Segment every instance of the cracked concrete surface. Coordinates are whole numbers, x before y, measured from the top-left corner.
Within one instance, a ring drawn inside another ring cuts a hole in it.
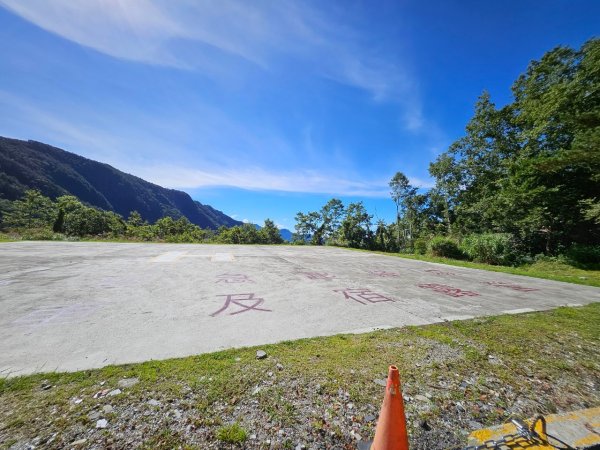
[[[396,257],[329,247],[245,246],[169,244],[36,242],[17,242],[0,244],[0,376],[12,376],[43,371],[68,371],[196,354],[234,347],[257,345],[301,338],[464,319],[488,315],[520,313],[600,301],[600,289],[546,280],[410,260]]]

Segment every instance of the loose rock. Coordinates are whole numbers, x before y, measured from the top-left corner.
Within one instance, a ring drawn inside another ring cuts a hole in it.
[[[139,383],[139,379],[137,378],[126,378],[118,381],[118,386],[122,388],[129,388]]]
[[[419,395],[421,394],[414,396],[415,400],[428,403],[430,402],[430,399],[424,395]]]
[[[262,350],[258,350],[256,353],[256,359],[265,359],[267,357],[267,353],[266,352]]]
[[[103,389],[103,390],[96,392],[93,396],[94,399],[101,398],[107,395],[110,391],[109,389]]]
[[[103,429],[107,427],[108,423],[109,422],[105,419],[99,419],[96,424],[96,428],[101,429]]]

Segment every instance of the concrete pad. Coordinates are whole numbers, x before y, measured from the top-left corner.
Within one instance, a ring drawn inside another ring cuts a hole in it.
[[[499,314],[545,310],[568,304],[584,304],[600,301],[600,289],[539,279],[404,259],[396,257],[329,247],[255,246],[41,242],[0,243],[0,375],[7,376],[54,370],[66,371],[100,367],[107,365],[184,356],[235,347],[257,345],[285,340],[421,324]]]
[[[549,415],[545,417],[547,425],[547,433],[576,449],[597,448],[600,444],[600,407],[566,413]],[[508,436],[519,435],[515,425],[509,423],[498,426],[475,431],[469,436],[469,445],[477,446],[489,441],[497,441]],[[531,450],[556,449],[551,445],[539,444],[520,437],[511,440],[510,448]],[[545,438],[540,421],[539,421],[535,431]],[[559,444],[550,437],[547,441],[551,444]],[[529,424],[534,423],[531,418]],[[560,444],[559,448],[564,448]]]

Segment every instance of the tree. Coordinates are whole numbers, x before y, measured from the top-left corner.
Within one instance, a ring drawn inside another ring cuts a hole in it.
[[[371,240],[372,238],[370,229],[372,216],[368,214],[362,202],[358,202],[356,203],[350,203],[347,208],[345,216],[341,224],[341,237],[343,241],[347,246],[355,248],[369,248],[371,245]]]
[[[430,175],[435,178],[436,182],[435,188],[430,191],[431,198],[435,201],[441,200],[443,207],[443,219],[446,225],[447,233],[451,235],[452,233],[453,214],[452,213],[457,203],[458,196],[460,192],[460,179],[459,170],[454,158],[447,153],[443,153],[437,157],[435,162],[430,163],[429,170]]]
[[[273,221],[269,219],[265,219],[264,225],[259,232],[261,239],[261,243],[268,244],[279,244],[283,243],[283,238],[282,238],[279,230]]]
[[[298,212],[295,217],[296,222],[295,227],[294,240],[305,243],[309,241],[314,244],[319,244],[321,238],[318,233],[320,218],[319,213],[315,212],[310,212],[306,214]]]
[[[560,47],[546,53],[539,61],[533,61],[513,85],[514,102],[498,110],[485,91],[476,103],[474,115],[467,125],[465,136],[456,141],[429,168],[436,180],[435,195],[444,199],[443,218],[449,233],[510,233],[526,244],[530,252],[551,252],[574,243],[600,243],[600,231],[594,220],[594,203],[600,196],[600,91],[600,39],[591,39],[578,50]]]
[[[330,242],[335,243],[336,241],[338,232],[341,225],[341,221],[344,214],[344,206],[341,200],[334,198],[331,199],[324,205],[320,211],[321,224],[317,231],[320,241]]]
[[[3,220],[4,225],[9,228],[35,228],[48,227],[53,224],[56,217],[56,212],[52,200],[42,195],[40,191],[36,190],[27,190],[22,199],[14,201],[12,205],[12,210],[7,212]]]
[[[135,227],[140,227],[146,224],[139,212],[134,210],[135,211],[131,211],[129,216],[127,220],[127,223],[128,227],[137,228]]]
[[[400,223],[402,218],[407,226],[404,233],[404,237],[408,242],[412,241],[412,231],[414,220],[414,197],[417,192],[417,188],[413,187],[406,176],[401,172],[397,172],[393,177],[389,183],[391,190],[390,194],[396,206],[397,241],[399,247],[401,246],[400,233]]]

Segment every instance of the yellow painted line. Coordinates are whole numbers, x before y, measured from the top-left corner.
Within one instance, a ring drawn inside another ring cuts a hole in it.
[[[600,407],[560,414],[549,415],[545,418],[548,425],[548,433],[556,436],[562,440],[575,447],[579,447],[595,445],[600,443]],[[489,440],[498,440],[505,436],[516,434],[516,428],[512,423],[508,423],[494,427],[475,431],[470,434],[469,439],[469,445],[480,445]],[[510,449],[522,449],[533,450],[552,449],[555,447],[543,445],[532,445],[520,439],[513,445],[511,442]],[[538,422],[535,430],[542,435],[541,424],[542,423]],[[531,423],[532,419],[527,422]]]

